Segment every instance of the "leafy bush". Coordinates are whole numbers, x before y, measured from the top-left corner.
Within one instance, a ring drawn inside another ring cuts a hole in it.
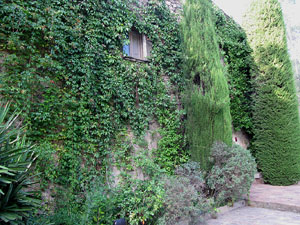
[[[164,212],[163,216],[159,219],[159,224],[173,225],[181,221],[187,221],[191,224],[202,222],[203,216],[206,213],[210,210],[213,203],[211,199],[207,199],[203,193],[205,189],[205,183],[203,174],[200,170],[200,165],[195,162],[191,162],[185,164],[178,168],[177,168],[175,173],[178,176],[166,176],[163,178],[165,191],[164,208]]]
[[[160,181],[154,179],[150,180],[143,180],[133,179],[129,182],[119,184],[115,187],[109,187],[100,182],[96,182],[87,195],[85,207],[85,215],[81,224],[89,225],[98,224],[111,224],[118,218],[126,218],[127,224],[137,225],[141,223],[151,224],[155,224],[162,207],[163,197],[164,191]]]
[[[28,217],[30,212],[38,205],[39,201],[33,196],[34,192],[28,191],[28,187],[32,184],[31,178],[28,174],[29,169],[34,159],[34,152],[32,147],[25,143],[25,139],[22,133],[22,129],[15,127],[18,116],[15,112],[6,120],[9,109],[9,104],[4,105],[0,103],[0,197],[0,223],[20,224],[21,221]]]
[[[201,171],[200,165],[198,162],[194,162],[192,161],[181,165],[181,166],[176,168],[175,173],[175,174],[179,176],[188,178],[189,182],[199,193],[203,193],[206,192],[207,189],[205,179],[205,173]]]
[[[132,181],[130,185],[129,183],[126,185],[118,187],[121,194],[122,192],[122,201],[121,206],[123,215],[127,215],[128,220],[129,224],[135,225],[139,225],[140,223],[144,224],[151,224],[155,225],[163,205],[164,188],[161,181],[155,179],[142,181],[137,179]]]
[[[59,187],[56,189],[57,195],[55,199],[55,206],[54,213],[49,216],[50,220],[53,224],[62,225],[68,225],[79,224],[79,221],[83,220],[82,219],[82,212],[83,196],[74,194],[71,189],[67,189]]]
[[[77,195],[73,194],[71,189],[62,188],[61,186],[57,186],[55,189],[55,201],[48,207],[45,206],[36,212],[33,212],[26,221],[26,225],[65,225],[82,224],[83,218],[83,195],[81,194]]]
[[[114,188],[110,188],[97,180],[94,184],[86,196],[85,211],[84,213],[83,224],[89,225],[90,224],[112,224],[117,217],[120,211],[119,204],[120,206],[120,201],[118,198],[118,194]]]
[[[33,214],[35,215],[29,215],[31,216],[27,219],[26,224],[27,225],[53,225],[56,223],[52,223],[50,220],[48,215],[37,215]]]
[[[227,201],[232,201],[242,197],[245,194],[247,194],[254,179],[254,175],[256,171],[256,164],[254,159],[251,155],[249,151],[237,145],[233,145],[232,147],[228,147],[225,143],[217,142],[212,146],[212,157],[214,164],[207,178],[207,183],[208,187],[212,190],[212,194],[215,199],[217,204],[222,204]]]

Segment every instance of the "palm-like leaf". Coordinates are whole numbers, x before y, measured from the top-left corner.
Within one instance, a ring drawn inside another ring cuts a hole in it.
[[[28,176],[28,171],[34,159],[34,152],[32,146],[27,145],[24,137],[22,134],[22,128],[16,128],[14,125],[18,115],[15,111],[6,121],[5,119],[9,109],[9,104],[4,105],[0,103],[0,223],[20,224],[19,222],[28,216],[28,212],[31,212],[33,208],[39,204],[39,200],[35,199],[32,192],[24,191],[29,185],[30,187],[32,178]]]

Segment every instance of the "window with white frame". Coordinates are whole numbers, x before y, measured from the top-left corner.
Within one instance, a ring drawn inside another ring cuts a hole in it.
[[[141,60],[146,61],[150,56],[152,48],[152,43],[146,36],[146,35],[139,33],[137,30],[133,29],[129,32],[128,39],[129,37],[129,44],[123,46],[123,52],[125,57]]]

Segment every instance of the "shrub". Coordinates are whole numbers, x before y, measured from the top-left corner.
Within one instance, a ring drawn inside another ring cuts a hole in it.
[[[80,195],[76,195],[71,191],[73,190],[65,188],[59,187],[57,187],[56,190],[55,206],[54,213],[49,216],[50,220],[53,224],[66,225],[80,224],[79,221],[81,221],[82,217],[82,199]]]
[[[119,202],[117,194],[114,189],[104,185],[100,182],[96,182],[86,196],[85,211],[82,225],[83,224],[89,225],[92,224],[113,224],[113,222],[117,217],[118,213],[122,210],[119,209]]]
[[[209,211],[210,211],[212,204],[213,204],[211,199],[206,199],[203,193],[205,189],[205,185],[203,173],[200,170],[199,163],[194,162],[190,162],[185,164],[178,168],[177,168],[175,173],[178,176],[167,176],[163,177],[165,193],[164,204],[164,212],[163,216],[159,219],[159,224],[172,225],[184,221],[190,224],[201,223],[203,220],[203,215]]]
[[[288,185],[293,184],[300,180],[300,128],[297,96],[293,76],[292,64],[289,58],[286,37],[286,33],[280,3],[276,0],[256,0],[252,2],[249,12],[246,15],[246,24],[244,25],[251,46],[253,50],[253,57],[258,68],[257,76],[254,80],[254,86],[255,90],[253,111],[254,135],[253,147],[258,164],[258,168],[263,172],[264,181],[274,185]]]
[[[34,151],[32,147],[25,142],[25,139],[22,133],[22,129],[15,127],[17,119],[17,114],[13,113],[8,119],[6,119],[9,109],[9,104],[4,105],[0,103],[0,197],[0,223],[4,224],[8,223],[13,224],[19,224],[27,218],[32,210],[38,205],[39,201],[34,196],[34,192],[29,191],[28,189],[32,183],[29,173],[29,169],[34,159]]]
[[[186,163],[176,168],[175,173],[177,175],[182,177],[186,177],[189,181],[190,185],[192,185],[195,189],[197,191],[200,193],[204,193],[207,189],[205,179],[205,173],[202,172],[199,164],[200,163],[191,161],[191,162]]]
[[[31,215],[27,220],[25,224],[28,225],[53,225],[56,223],[52,223],[50,220],[48,215]]]
[[[50,194],[55,194],[55,201],[48,205],[44,204],[42,208],[35,213],[33,212],[30,216],[26,221],[26,225],[65,225],[82,224],[83,214],[83,207],[82,194],[75,195],[70,188],[68,189],[61,186],[55,186],[55,191]]]
[[[228,201],[233,201],[240,198],[245,194],[247,194],[254,179],[254,175],[256,171],[256,164],[254,159],[251,155],[249,151],[237,145],[233,145],[232,147],[228,147],[225,143],[217,142],[212,146],[212,157],[214,164],[207,178],[207,184],[212,191],[212,194],[217,204],[222,204]]]
[[[89,225],[100,224],[111,224],[118,218],[126,218],[127,223],[133,225],[138,225],[142,223],[150,224],[155,224],[162,207],[164,191],[160,181],[154,179],[150,180],[144,180],[132,179],[124,183],[120,183],[115,187],[109,187],[98,182],[95,183],[93,188],[87,193],[85,208],[85,215],[81,224]]]
[[[119,189],[122,194],[122,200],[121,207],[124,215],[128,215],[128,220],[129,224],[135,225],[139,225],[140,223],[144,224],[155,225],[162,208],[163,204],[164,188],[161,181],[154,179],[146,180],[142,181],[137,179],[132,181],[131,183],[124,186],[120,186]]]

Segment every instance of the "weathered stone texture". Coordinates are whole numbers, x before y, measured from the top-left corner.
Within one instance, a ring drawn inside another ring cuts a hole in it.
[[[176,14],[181,14],[182,10],[182,1],[178,0],[166,0],[166,5],[169,7],[170,11]]]
[[[166,5],[167,5],[171,12],[177,14],[181,14],[182,10],[182,7],[184,0],[165,0]],[[142,4],[146,4],[151,0],[139,0],[139,2],[144,3]]]
[[[247,149],[250,144],[250,141],[248,136],[245,132],[241,131],[234,131],[233,129],[232,139],[234,144],[235,143],[239,145],[245,149]]]

